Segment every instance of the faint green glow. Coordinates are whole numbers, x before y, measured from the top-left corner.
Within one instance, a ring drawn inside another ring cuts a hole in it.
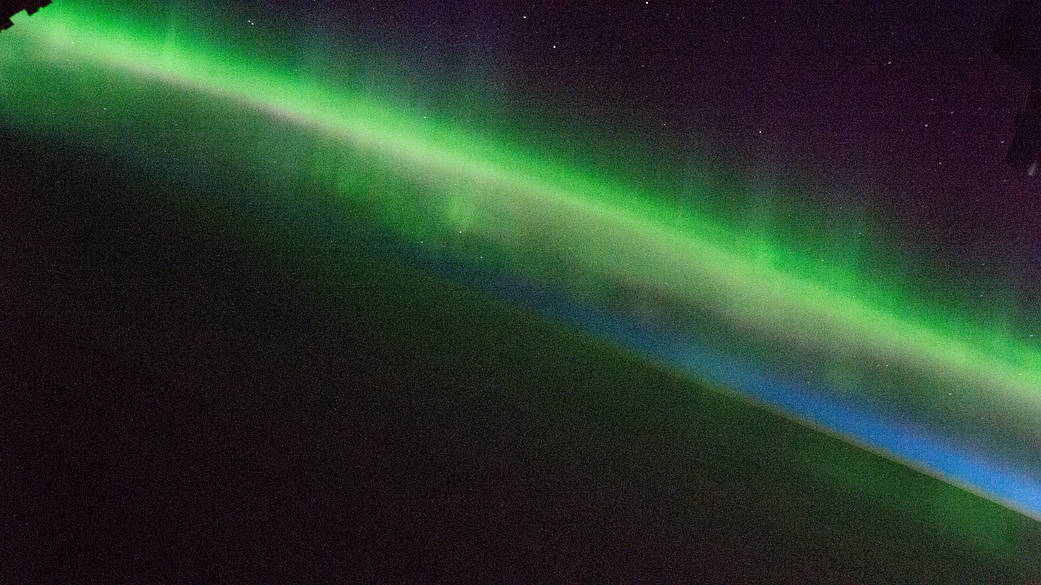
[[[1035,346],[1016,340],[1007,330],[989,329],[937,309],[912,311],[904,307],[924,305],[907,294],[889,293],[863,280],[852,270],[823,265],[814,258],[797,256],[773,243],[767,235],[749,236],[708,220],[694,209],[664,202],[654,196],[457,128],[393,110],[342,87],[330,87],[315,79],[295,77],[278,69],[167,34],[117,28],[105,18],[70,2],[4,36],[3,77],[31,84],[34,68],[43,65],[75,69],[93,66],[138,78],[152,79],[259,110],[325,137],[328,146],[311,160],[314,179],[356,194],[363,180],[350,177],[361,165],[337,159],[336,144],[366,158],[367,163],[426,187],[387,189],[377,183],[371,204],[382,210],[388,227],[409,238],[451,229],[477,235],[490,245],[512,250],[517,270],[536,270],[550,262],[567,268],[576,287],[583,282],[621,282],[671,298],[711,308],[744,327],[780,335],[799,343],[838,348],[863,360],[899,365],[962,389],[972,388],[1041,413],[1041,354]],[[69,124],[84,104],[55,95],[52,103],[33,107],[29,117],[5,103],[3,113],[38,129]],[[91,123],[81,118],[71,124]]]
[[[902,369],[915,377],[912,391],[931,393],[918,399],[943,404],[966,400],[978,412],[1014,413],[1021,424],[1041,415],[1041,353],[1036,346],[1016,339],[1009,330],[961,318],[910,293],[872,283],[851,264],[837,265],[784,248],[765,226],[769,212],[750,218],[756,232],[713,220],[704,209],[670,203],[651,190],[637,188],[476,130],[424,118],[420,113],[392,106],[347,82],[328,82],[249,57],[247,49],[200,41],[171,27],[158,28],[67,0],[0,35],[0,123],[44,135],[77,135],[143,149],[176,146],[200,159],[229,152],[246,168],[305,173],[307,182],[341,195],[347,211],[364,208],[380,219],[383,228],[422,245],[437,246],[455,236],[479,243],[474,253],[594,298],[615,286],[715,314],[754,337],[773,338],[819,351],[819,376],[845,382],[872,368]],[[867,490],[920,518],[948,520],[953,506],[959,514],[968,507],[934,493],[916,493],[857,461],[824,461],[823,471],[842,489]],[[225,119],[212,119],[161,100],[179,92],[204,96],[228,111]],[[973,537],[999,551],[1016,540],[1000,522],[990,525],[976,518]],[[721,197],[708,183],[692,186],[686,198],[694,202]],[[263,112],[281,122],[251,127],[249,113]],[[843,243],[854,257],[871,243],[853,236]]]
[[[510,262],[513,269],[538,275],[553,274],[572,290],[587,290],[619,283],[681,303],[706,308],[739,327],[830,353],[821,367],[840,379],[864,363],[914,372],[932,381],[931,388],[970,393],[980,409],[1000,404],[1027,417],[1041,414],[1041,352],[1003,328],[984,326],[900,292],[871,283],[852,268],[830,265],[780,246],[766,233],[751,234],[711,220],[695,207],[665,202],[656,194],[622,184],[497,139],[387,106],[360,91],[281,69],[216,46],[116,20],[116,16],[69,2],[49,8],[46,16],[4,34],[0,65],[5,85],[0,101],[4,122],[44,133],[79,127],[102,133],[112,119],[82,115],[92,95],[54,92],[41,104],[19,103],[13,84],[28,85],[44,77],[44,68],[74,72],[93,83],[121,75],[115,86],[144,78],[205,95],[246,110],[264,112],[307,134],[293,147],[309,156],[299,157],[257,145],[245,150],[229,136],[220,148],[241,151],[257,165],[306,165],[312,180],[376,210],[388,228],[405,238],[432,243],[444,234],[463,232]],[[177,115],[135,93],[147,105],[121,104],[128,111],[137,107]],[[707,186],[689,195],[692,201],[714,197]],[[106,91],[126,91],[97,86],[97,99],[106,100]],[[134,141],[162,140],[156,136],[134,134]]]

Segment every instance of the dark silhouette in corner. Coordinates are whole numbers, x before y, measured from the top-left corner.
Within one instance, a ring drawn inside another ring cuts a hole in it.
[[[992,42],[992,49],[1018,72],[1028,75],[1031,79],[1031,89],[1024,109],[1015,116],[1015,133],[1005,160],[1013,167],[1031,176],[1037,175],[1041,161],[1041,2],[1026,0],[1013,0],[1001,15]]]
[[[41,0],[37,1],[31,0],[0,0],[0,30],[7,29],[13,25],[10,17],[24,9],[28,15],[32,15],[41,8],[51,4],[51,0]]]

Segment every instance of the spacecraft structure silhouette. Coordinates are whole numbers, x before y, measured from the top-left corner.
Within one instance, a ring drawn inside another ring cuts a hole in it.
[[[28,15],[32,15],[41,8],[51,4],[51,0],[40,0],[36,1],[30,0],[0,0],[0,30],[7,29],[13,25],[11,17],[24,9]]]
[[[1006,157],[1008,164],[1021,172],[1034,177],[1038,172],[1041,161],[1041,2],[1026,0],[1013,0],[1001,14],[993,37],[992,49],[1015,70],[1031,78],[1031,88],[1024,108],[1015,116],[1015,133]]]

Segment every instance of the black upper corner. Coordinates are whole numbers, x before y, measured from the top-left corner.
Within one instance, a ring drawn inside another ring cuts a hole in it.
[[[38,11],[39,9],[51,4],[51,0],[0,0],[0,31],[9,28],[13,25],[11,17],[24,9],[27,14],[31,15]]]

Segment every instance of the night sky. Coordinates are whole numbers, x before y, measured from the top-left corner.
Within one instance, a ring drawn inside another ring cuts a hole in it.
[[[11,431],[0,434],[6,471],[0,576],[9,579],[296,580],[726,582],[1020,582],[1041,578],[1036,397],[1041,316],[1041,183],[1009,168],[1003,160],[1030,82],[989,51],[1002,3],[520,2],[263,2],[86,4],[57,2],[0,33],[0,146],[10,204],[0,218],[2,354],[15,357],[0,376]]]
[[[1029,81],[990,52],[990,39],[1004,2],[954,3],[922,2],[897,3],[619,2],[597,3],[548,2],[445,7],[434,4],[367,3],[344,8],[337,3],[320,2],[301,10],[306,33],[323,39],[362,32],[367,38],[414,65],[417,73],[438,88],[472,80],[490,95],[530,109],[552,109],[561,125],[582,124],[642,137],[650,149],[668,144],[666,156],[706,159],[753,181],[805,186],[803,196],[819,198],[848,214],[864,207],[879,215],[897,246],[911,256],[919,249],[940,264],[931,268],[960,287],[982,275],[1012,288],[1023,309],[1033,309],[1039,300],[1041,211],[1035,184],[1001,164],[1012,134],[1013,117],[1025,100]],[[979,288],[980,304],[1003,300],[1006,291]],[[281,21],[256,8],[255,26],[282,26]]]

